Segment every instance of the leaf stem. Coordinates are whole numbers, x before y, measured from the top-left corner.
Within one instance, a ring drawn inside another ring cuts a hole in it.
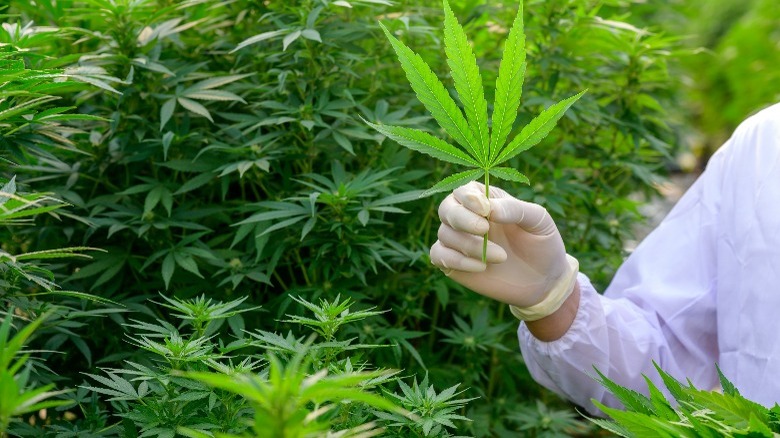
[[[493,397],[497,382],[498,377],[497,375],[500,362],[498,355],[498,349],[494,347],[491,354],[489,377],[487,395],[487,400],[493,400],[492,396]],[[501,304],[498,309],[497,316],[497,321],[502,321],[504,316],[504,311],[507,306]]]
[[[484,235],[483,239],[482,258],[482,262],[486,264],[486,256],[488,241],[488,231]],[[485,177],[484,181],[485,189],[485,194],[486,198],[489,198],[489,171],[487,168],[485,171]],[[489,218],[489,212],[488,214],[488,220]]]

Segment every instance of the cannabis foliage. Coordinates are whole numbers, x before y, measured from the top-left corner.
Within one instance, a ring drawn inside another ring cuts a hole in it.
[[[415,96],[378,21],[427,60],[437,78],[449,74],[440,52],[457,50],[457,40],[440,41],[441,1],[433,0],[172,1],[168,0],[12,0],[0,27],[1,64],[0,69],[0,186],[16,185],[16,196],[37,202],[33,208],[58,208],[38,214],[33,222],[0,226],[2,247],[0,309],[15,308],[14,326],[49,315],[28,340],[30,374],[24,392],[55,383],[61,406],[15,416],[9,431],[16,436],[115,436],[122,433],[170,434],[193,428],[215,399],[214,414],[241,409],[250,423],[255,409],[240,396],[173,373],[210,372],[231,377],[234,369],[264,378],[273,353],[286,371],[296,368],[290,360],[314,331],[319,335],[297,370],[305,374],[395,369],[411,392],[393,378],[371,390],[421,419],[354,403],[325,412],[313,422],[331,424],[332,435],[370,423],[400,436],[465,435],[484,437],[572,433],[572,408],[531,381],[500,309],[443,277],[424,257],[435,233],[436,199],[418,194],[453,172],[454,163],[428,159],[387,138],[362,121],[423,131],[443,140],[444,134]],[[667,126],[670,39],[628,25],[626,0],[559,0],[526,7],[523,32],[511,31],[516,44],[525,32],[526,69],[519,106],[497,115],[491,89],[484,89],[480,111],[460,118],[496,132],[496,121],[517,114],[504,139],[517,139],[532,118],[576,90],[589,89],[539,146],[493,167],[513,168],[529,177],[534,187],[506,182],[518,197],[540,203],[556,215],[571,252],[589,266],[592,279],[603,285],[621,260],[629,223],[639,217],[635,193],[650,190],[669,147]],[[471,1],[451,2],[452,15],[460,18],[486,83],[494,83],[504,68],[500,44],[518,18],[516,3]],[[103,390],[132,391],[123,383],[112,389],[110,372],[160,408],[144,410],[138,400],[118,400]],[[471,161],[466,170],[484,171],[484,149],[475,156],[456,140],[451,143]],[[237,434],[228,417],[221,416],[199,432]],[[90,257],[51,258],[58,248],[86,248]],[[361,312],[382,312],[342,324],[329,319],[344,312],[347,297],[350,318]]]
[[[489,195],[490,177],[529,184],[528,178],[514,168],[500,166],[515,156],[539,143],[552,129],[568,108],[582,96],[582,92],[554,104],[528,123],[509,143],[505,144],[517,117],[526,67],[525,38],[523,27],[523,8],[521,3],[506,42],[497,79],[490,130],[488,126],[487,103],[484,94],[481,75],[472,49],[448,2],[444,0],[444,39],[447,59],[459,98],[465,110],[465,117],[436,75],[422,58],[397,39],[383,26],[383,30],[394,48],[409,81],[417,96],[445,132],[451,136],[463,149],[458,148],[423,131],[399,126],[369,124],[384,135],[413,150],[419,151],[446,162],[476,168],[452,175],[437,183],[421,195],[450,190],[484,176],[485,196]],[[487,245],[487,234],[483,246],[483,261]]]
[[[742,396],[737,389],[718,368],[722,392],[697,389],[692,383],[683,384],[656,365],[665,387],[674,400],[670,401],[651,380],[647,378],[649,397],[619,385],[609,379],[599,371],[600,381],[624,406],[625,410],[610,408],[594,400],[595,404],[615,421],[593,419],[591,420],[605,429],[624,437],[660,438],[751,437],[773,437],[780,433],[780,405],[775,404],[774,408],[769,409]]]

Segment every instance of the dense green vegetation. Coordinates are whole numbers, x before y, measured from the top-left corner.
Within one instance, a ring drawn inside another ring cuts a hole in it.
[[[420,192],[454,170],[384,138],[361,120],[418,129],[446,138],[412,93],[378,21],[421,54],[448,87],[453,86],[444,57],[441,2],[434,0],[297,0],[293,1],[211,0],[12,0],[0,32],[0,284],[0,345],[12,345],[0,355],[0,427],[13,436],[376,436],[568,436],[593,430],[569,405],[537,386],[524,369],[514,334],[516,323],[503,307],[457,286],[427,262],[427,252],[437,229],[436,208],[443,195],[420,198]],[[605,286],[624,256],[623,245],[639,216],[637,195],[649,195],[677,144],[667,111],[676,111],[677,86],[668,66],[678,49],[674,38],[642,30],[628,13],[631,0],[553,0],[527,2],[524,13],[528,64],[521,105],[510,138],[543,109],[584,89],[588,90],[545,140],[508,164],[529,177],[533,185],[501,184],[516,195],[545,205],[557,220],[570,251],[599,286]],[[517,6],[474,0],[449,2],[471,41],[486,84],[494,84],[503,47]]]

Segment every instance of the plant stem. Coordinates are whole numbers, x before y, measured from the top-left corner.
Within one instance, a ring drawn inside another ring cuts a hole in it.
[[[486,256],[488,241],[488,231],[484,235],[483,239],[482,258],[482,262],[486,264]],[[489,198],[489,172],[486,168],[485,173],[485,177],[484,181],[485,189],[485,194],[486,198]]]
[[[436,331],[434,328],[438,326],[438,322],[440,313],[440,303],[438,299],[433,300],[433,314],[431,318],[431,328],[429,338],[429,347],[432,351],[435,349],[436,335]]]
[[[309,286],[312,284],[308,277],[307,270],[307,268],[302,259],[299,250],[295,250],[294,253],[300,267],[301,272],[306,285]]]
[[[498,349],[494,347],[491,355],[490,366],[489,379],[488,383],[487,398],[489,400],[493,400],[493,395],[497,382],[498,377],[497,372],[499,365],[500,361],[498,355]],[[497,318],[498,321],[502,321],[504,316],[504,311],[507,306],[501,304],[498,309]]]

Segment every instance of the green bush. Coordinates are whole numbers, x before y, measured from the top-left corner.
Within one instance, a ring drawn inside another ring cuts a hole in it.
[[[51,265],[52,276],[67,289],[89,292],[103,301],[75,296],[40,297],[25,306],[68,308],[74,318],[50,319],[40,347],[64,353],[41,353],[40,377],[76,389],[45,430],[64,436],[107,436],[134,429],[138,434],[215,432],[242,433],[231,417],[203,426],[189,421],[206,412],[212,392],[226,409],[232,373],[221,368],[212,390],[170,372],[205,372],[210,359],[245,366],[256,374],[324,369],[317,359],[272,358],[263,350],[233,354],[229,345],[248,341],[251,333],[268,333],[263,349],[284,353],[304,341],[288,333],[311,303],[348,299],[353,310],[386,309],[345,327],[339,341],[385,347],[334,352],[338,370],[402,369],[407,385],[387,380],[383,397],[417,416],[374,412],[367,401],[356,416],[339,404],[315,421],[342,431],[369,420],[399,436],[446,436],[450,431],[478,436],[563,436],[588,427],[572,421],[569,406],[534,384],[522,364],[506,309],[453,284],[427,261],[427,249],[435,239],[438,197],[419,198],[419,187],[427,187],[452,170],[403,149],[366,126],[361,119],[416,128],[444,136],[414,97],[376,20],[421,52],[446,84],[439,1],[329,0],[268,1],[40,0],[13,2],[0,39],[18,52],[28,70],[58,69],[59,79],[46,87],[59,93],[45,108],[66,108],[90,117],[47,123],[21,118],[20,129],[7,131],[2,157],[14,163],[0,170],[0,177],[30,191],[47,191],[70,204],[59,215],[40,217],[30,231],[3,230],[0,236],[9,254],[75,246],[101,248],[88,262]],[[663,118],[671,96],[667,63],[672,40],[631,26],[620,15],[630,2],[612,1],[608,10],[595,0],[529,2],[525,12],[528,66],[517,128],[554,102],[583,89],[589,90],[546,140],[509,164],[529,176],[533,186],[503,185],[514,194],[545,205],[559,222],[568,247],[599,286],[605,286],[624,256],[623,245],[639,215],[634,193],[650,194],[671,148],[672,136]],[[453,10],[471,38],[487,84],[495,83],[498,60],[517,7],[481,1],[452,1]],[[181,322],[177,303],[227,303],[248,297],[235,311],[263,307],[208,323]],[[144,340],[190,343],[198,360],[177,368]],[[161,407],[145,412],[139,400],[109,400],[110,377],[138,398],[142,387]],[[33,299],[12,289],[0,295],[4,303]],[[247,397],[246,421],[259,413],[250,393]],[[173,384],[146,383],[132,363],[146,368],[150,380]],[[35,435],[37,429],[18,422],[18,434]],[[183,421],[175,424],[142,415],[163,415]]]

